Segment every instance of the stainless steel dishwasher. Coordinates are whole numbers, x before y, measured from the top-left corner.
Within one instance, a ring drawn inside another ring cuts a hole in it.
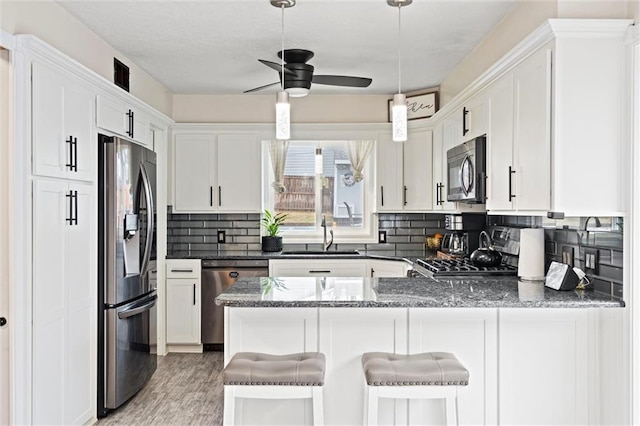
[[[239,278],[248,277],[268,277],[268,260],[202,260],[202,294],[201,325],[201,339],[204,351],[222,351],[224,342],[224,307],[215,304],[214,299],[220,294],[235,283]]]

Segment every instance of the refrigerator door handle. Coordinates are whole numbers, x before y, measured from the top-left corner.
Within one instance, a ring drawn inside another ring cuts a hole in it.
[[[118,313],[118,319],[125,319],[137,315],[141,313],[149,310],[156,304],[157,296],[153,296],[155,297],[149,302],[143,305],[132,308]]]
[[[147,212],[147,229],[145,246],[145,250],[140,271],[141,275],[145,274],[148,269],[152,249],[154,222],[154,203],[151,186],[145,166],[141,163],[140,168],[140,172],[145,192],[145,196]]]

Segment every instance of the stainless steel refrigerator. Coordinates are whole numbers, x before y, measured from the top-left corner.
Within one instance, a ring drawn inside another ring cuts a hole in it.
[[[157,294],[149,274],[154,269],[156,253],[155,239],[155,208],[156,156],[154,152],[128,141],[99,134],[99,191],[98,212],[99,216],[98,307],[98,417],[102,417],[128,400],[145,385],[156,369],[156,306]]]

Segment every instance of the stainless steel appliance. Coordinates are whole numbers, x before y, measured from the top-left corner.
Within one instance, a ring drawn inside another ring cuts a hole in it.
[[[201,339],[204,350],[223,350],[224,338],[224,307],[215,304],[214,299],[220,294],[235,283],[239,278],[248,277],[268,277],[268,260],[202,260],[202,294],[201,325]]]
[[[151,151],[128,141],[99,134],[99,187],[98,210],[99,214],[98,305],[98,416],[102,417],[128,400],[145,385],[156,369],[156,289],[150,276],[155,267],[156,250],[155,243],[155,211],[156,154]]]
[[[441,251],[445,253],[467,256],[478,248],[480,232],[486,228],[486,214],[467,213],[461,214],[451,214],[445,215],[445,229],[452,232],[445,233],[441,244]]]
[[[486,171],[486,137],[483,135],[448,150],[447,155],[448,185],[447,200],[468,203],[485,203]]]

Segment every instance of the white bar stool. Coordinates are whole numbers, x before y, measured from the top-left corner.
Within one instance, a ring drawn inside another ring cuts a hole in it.
[[[234,355],[223,371],[224,393],[224,402],[223,425],[230,426],[234,424],[235,418],[235,398],[281,399],[312,399],[314,425],[323,425],[323,412],[322,389],[324,381],[326,363],[324,354],[308,352],[282,355],[274,355],[261,353],[239,352]]]
[[[378,425],[378,398],[429,399],[445,399],[446,425],[458,425],[458,392],[461,387],[468,385],[469,377],[469,372],[457,359],[452,353],[434,352],[406,355],[378,352],[363,353],[362,362],[365,378],[364,425]]]

